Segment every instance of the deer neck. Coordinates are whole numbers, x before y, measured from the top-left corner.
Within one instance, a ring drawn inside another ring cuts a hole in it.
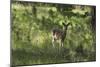
[[[67,31],[67,30],[68,29],[64,29],[63,31],[65,35]]]

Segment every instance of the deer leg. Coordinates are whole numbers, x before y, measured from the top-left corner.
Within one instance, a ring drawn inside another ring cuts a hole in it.
[[[63,47],[63,42],[61,42],[61,46]]]
[[[64,42],[65,41],[61,40],[61,47],[63,47]]]
[[[59,40],[59,49],[61,46],[61,40]]]
[[[52,43],[53,47],[55,47],[54,44],[54,39],[52,39]]]

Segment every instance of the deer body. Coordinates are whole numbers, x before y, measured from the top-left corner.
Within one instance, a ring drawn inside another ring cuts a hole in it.
[[[52,40],[53,48],[55,46],[54,43],[55,41],[60,40],[60,41],[59,45],[63,47],[63,44],[66,37],[67,29],[70,24],[70,23],[67,24],[63,23],[63,27],[65,27],[61,30],[62,29],[53,29],[52,34]]]

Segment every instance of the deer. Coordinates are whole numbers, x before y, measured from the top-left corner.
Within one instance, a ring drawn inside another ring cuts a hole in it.
[[[71,23],[66,23],[68,24],[62,23],[63,27],[63,29],[59,29],[55,28],[52,30],[52,44],[54,48],[55,46],[56,45],[54,43],[58,40],[60,40],[59,46],[60,45],[62,48],[64,44],[64,41],[66,37],[68,27],[69,25],[70,27]]]

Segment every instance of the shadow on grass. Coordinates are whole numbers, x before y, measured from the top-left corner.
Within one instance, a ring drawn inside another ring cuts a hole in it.
[[[69,54],[68,56],[68,49],[59,50],[58,48],[49,47],[45,46],[44,48],[39,48],[35,46],[30,50],[22,49],[20,49],[12,50],[12,64],[13,66],[20,65],[25,65],[40,64],[46,64],[55,63],[66,62],[70,62],[70,58],[69,60],[70,56]],[[68,59],[66,59],[67,56]]]
[[[63,47],[59,48],[59,46],[54,47],[56,48],[52,47],[52,46],[49,42],[48,40],[48,44],[47,46],[47,42],[46,42],[42,44],[44,46],[42,47],[41,48],[35,45],[30,45],[30,46],[26,44],[23,44],[23,48],[22,45],[21,46],[22,48],[18,48],[14,50],[13,48],[12,53],[12,66],[16,66],[17,64],[17,66],[22,65],[29,65],[44,64],[51,64],[58,63],[62,63],[69,62],[67,63],[72,62],[76,62],[89,61],[93,61],[95,59],[95,55],[94,53],[92,54],[88,54],[89,52],[84,51],[83,47],[81,46],[77,47],[75,50],[69,49],[71,48]]]

